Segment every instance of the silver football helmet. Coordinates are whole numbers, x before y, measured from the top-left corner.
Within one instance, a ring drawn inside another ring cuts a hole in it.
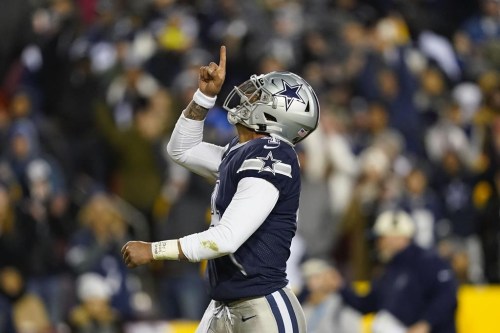
[[[232,90],[224,102],[224,107],[228,112],[228,121],[233,124],[241,124],[258,132],[267,133],[294,144],[302,140],[316,129],[318,124],[320,108],[316,94],[308,83],[302,77],[290,72],[271,72],[263,75],[252,75],[251,78]]]

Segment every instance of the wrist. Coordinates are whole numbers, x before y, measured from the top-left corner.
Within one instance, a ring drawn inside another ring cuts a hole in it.
[[[151,243],[152,256],[154,260],[179,260],[179,253],[178,244],[177,240],[165,240]]]
[[[217,95],[212,97],[205,94],[198,88],[194,94],[193,97],[193,101],[200,106],[204,108],[208,109],[212,108],[215,104],[217,97]]]

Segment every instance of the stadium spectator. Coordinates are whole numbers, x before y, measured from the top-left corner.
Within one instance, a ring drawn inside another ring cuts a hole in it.
[[[409,215],[401,210],[383,212],[377,217],[373,230],[376,240],[378,259],[384,263],[382,274],[372,281],[369,293],[363,296],[359,296],[346,286],[340,288],[340,293],[344,302],[363,313],[376,312],[372,328],[373,332],[446,333],[456,333],[455,322],[455,314],[457,306],[457,282],[449,265],[434,252],[423,249],[412,242],[416,226]]]
[[[442,205],[445,219],[447,220],[448,228],[448,232],[443,234],[444,237],[452,238],[461,243],[460,247],[464,248],[467,255],[469,264],[468,271],[468,280],[477,283],[481,283],[484,278],[484,271],[481,247],[478,235],[478,229],[479,225],[473,203],[473,190],[472,185],[474,181],[472,173],[464,166],[459,157],[459,153],[455,151],[447,151],[443,156],[441,165],[438,168],[435,175],[435,185],[441,194]]]
[[[80,226],[71,237],[66,257],[67,263],[76,277],[89,272],[99,274],[105,278],[110,288],[110,303],[119,313],[121,318],[126,319],[133,318],[134,313],[131,304],[131,291],[127,283],[129,274],[120,259],[120,248],[129,238],[129,229],[121,213],[110,196],[103,193],[94,193],[88,200],[81,210],[79,216]]]
[[[321,259],[311,258],[302,264],[302,273],[306,282],[307,298],[302,302],[306,319],[309,333],[326,333],[330,332],[347,333],[361,333],[361,314],[352,308],[344,304],[340,296],[336,291],[336,287],[339,283],[340,277],[338,272],[327,262]]]
[[[64,256],[65,246],[68,235],[72,230],[71,225],[66,218],[68,211],[68,195],[66,190],[65,179],[55,158],[45,153],[41,146],[36,129],[33,123],[27,119],[17,120],[12,125],[8,150],[4,156],[6,164],[13,174],[20,185],[22,196],[18,203],[20,212],[15,217],[21,220],[27,219],[26,224],[31,220],[34,224],[31,235],[25,237],[33,237],[29,250],[29,264],[26,279],[28,287],[42,297],[47,304],[47,308],[52,321],[56,322],[63,317],[63,309],[60,297],[63,289],[59,286],[62,280],[61,274],[64,270]]]
[[[112,115],[113,121],[120,131],[124,131],[133,126],[134,121],[134,117],[137,111],[137,101],[142,100],[147,100],[153,96],[159,89],[158,84],[152,76],[143,70],[139,59],[135,59],[135,55],[129,55],[124,64],[124,71],[121,75],[117,75],[114,80],[110,83],[106,96],[107,103]]]
[[[103,276],[95,273],[85,273],[78,278],[76,286],[77,290],[77,294],[79,302],[71,311],[69,315],[69,323],[74,333],[117,333],[121,332],[120,325],[120,316],[118,311],[110,306],[110,301],[112,293],[110,286]]]
[[[404,179],[405,186],[400,203],[400,207],[409,213],[415,223],[415,243],[424,248],[436,248],[437,244],[440,239],[439,230],[439,223],[443,216],[442,208],[438,199],[434,191],[428,186],[429,180],[424,168],[414,167]]]
[[[58,114],[52,122],[44,118],[42,137],[50,148],[58,158],[69,182],[75,183],[80,182],[82,177],[89,177],[98,182],[105,183],[111,159],[105,145],[105,141],[97,126],[93,110],[98,103],[102,100],[104,95],[102,79],[93,70],[88,50],[84,50],[81,54],[72,55],[66,80],[59,90],[59,102],[62,106],[57,110]]]
[[[464,32],[474,45],[479,46],[495,40],[500,36],[500,25],[497,20],[500,16],[500,3],[496,0],[480,0],[481,11],[465,21],[462,27]]]
[[[438,111],[442,114],[438,121],[430,127],[425,135],[426,152],[431,162],[437,165],[442,163],[447,152],[451,151],[457,155],[461,163],[466,170],[470,169],[475,162],[475,151],[463,125],[461,111],[458,104],[450,102]]]
[[[0,180],[0,251],[2,255],[0,258],[0,267],[11,266],[16,267],[25,274],[29,273],[30,257],[35,239],[35,234],[36,222],[22,211],[16,203],[12,190],[4,183]]]
[[[365,280],[370,278],[373,263],[370,258],[371,254],[371,245],[366,236],[374,222],[376,216],[385,204],[385,192],[387,192],[387,180],[390,175],[389,168],[389,159],[386,153],[377,147],[369,147],[363,151],[359,158],[360,170],[360,174],[355,185],[353,192],[353,196],[347,208],[345,216],[342,222],[340,233],[341,241],[336,251],[336,255],[339,261],[339,265],[343,271],[355,280]]]
[[[310,170],[305,169],[310,178],[326,177],[330,202],[329,201],[330,210],[333,215],[334,231],[335,235],[334,238],[338,237],[339,225],[352,198],[352,193],[356,180],[359,175],[359,161],[353,150],[352,144],[349,139],[348,124],[348,120],[345,114],[346,110],[339,110],[340,107],[338,103],[336,107],[325,102],[323,115],[320,121],[320,131],[312,138],[319,138],[304,143],[306,147],[306,152],[315,152],[314,160],[309,161],[309,166]],[[325,171],[318,170],[316,165],[321,159],[318,154],[324,155],[323,160]]]
[[[323,156],[322,151],[316,152],[312,150],[305,150],[303,146],[305,142],[297,148],[297,152],[301,167],[301,174],[302,178],[301,187],[301,191],[300,208],[298,216],[298,221],[304,221],[298,223],[297,234],[301,237],[305,247],[305,256],[317,257],[325,259],[330,258],[333,250],[336,227],[332,217],[332,212],[330,206],[330,195],[326,181],[326,170],[321,170],[317,173],[313,172],[318,170],[318,164],[320,164]],[[310,137],[311,141],[321,140],[321,136]]]
[[[7,266],[0,268],[0,331],[7,333],[26,333],[30,332],[45,333],[51,333],[53,326],[49,318],[48,313],[41,298],[27,290],[25,277],[15,268]]]
[[[166,109],[153,108],[152,99],[144,97],[137,96],[132,98],[131,121],[131,127],[121,128],[113,119],[109,110],[102,105],[96,109],[97,123],[101,132],[107,140],[116,159],[113,189],[118,195],[142,212],[149,222],[150,230],[152,225],[153,206],[160,193],[165,177],[164,171],[165,163],[162,159],[161,144],[167,123],[167,118],[170,111],[168,103]],[[154,94],[168,94],[163,91],[158,91]]]

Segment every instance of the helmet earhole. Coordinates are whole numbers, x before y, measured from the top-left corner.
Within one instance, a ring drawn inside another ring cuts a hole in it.
[[[267,113],[264,113],[264,116],[267,121],[270,121],[277,122],[277,119],[273,116]]]

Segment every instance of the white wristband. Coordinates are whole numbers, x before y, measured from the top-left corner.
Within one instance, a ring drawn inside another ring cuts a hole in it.
[[[164,240],[166,241],[153,242],[151,247],[152,251],[153,259],[156,260],[179,260],[179,251],[178,247],[177,240]]]
[[[193,101],[200,106],[204,108],[208,109],[212,108],[215,104],[217,97],[218,96],[210,97],[208,96],[203,93],[198,89],[197,89],[193,96]]]

